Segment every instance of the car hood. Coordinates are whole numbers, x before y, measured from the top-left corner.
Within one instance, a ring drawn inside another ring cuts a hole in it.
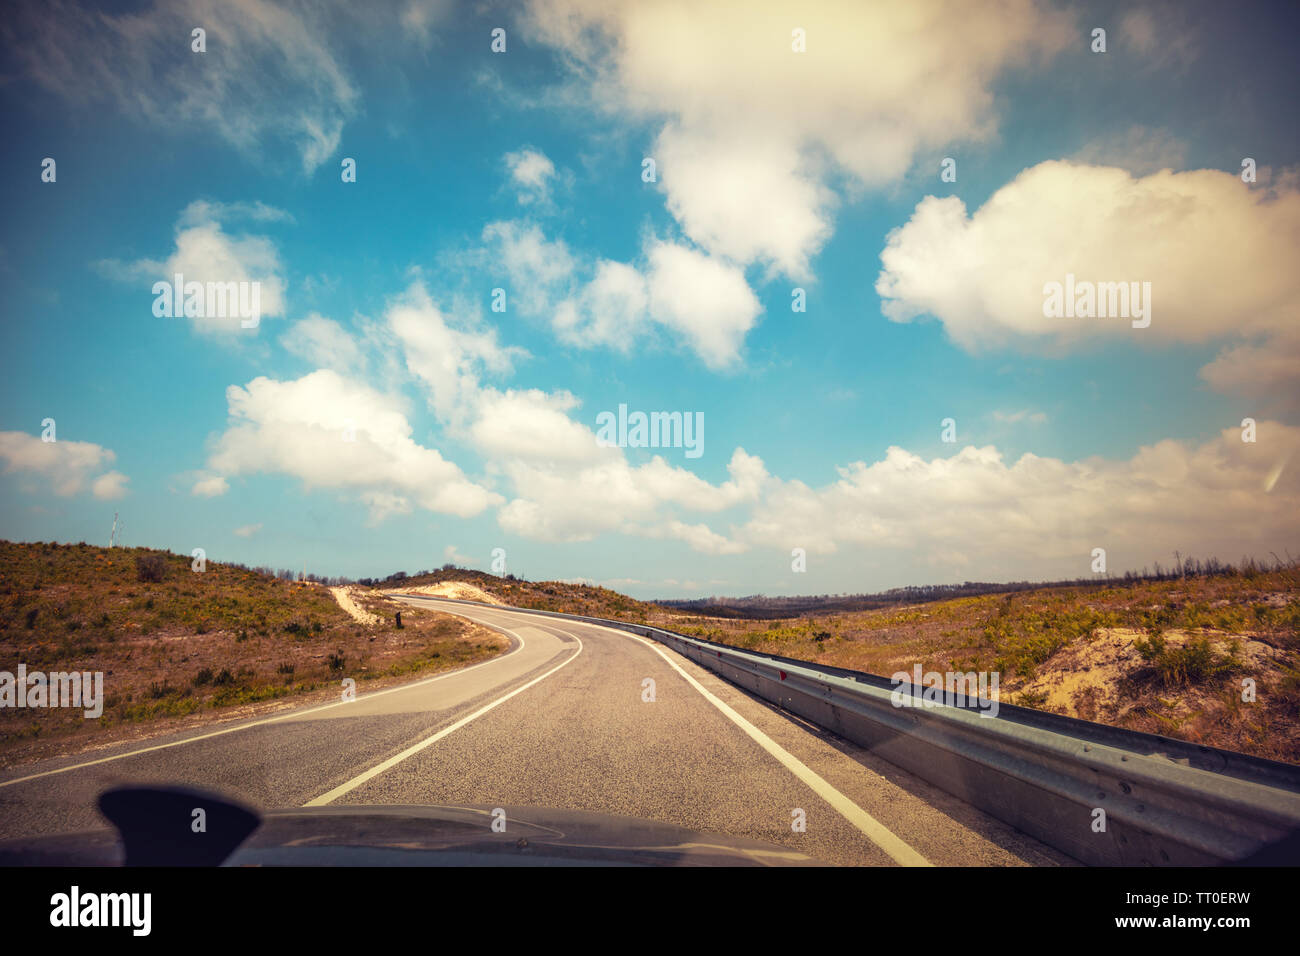
[[[264,812],[255,830],[220,865],[231,866],[806,866],[822,864],[802,852],[763,842],[691,830],[670,824],[590,811],[529,807],[447,806],[333,806]],[[0,865],[91,866],[121,866],[126,858],[123,841],[117,830],[106,829],[0,842]],[[504,821],[504,832],[493,832],[493,821]]]

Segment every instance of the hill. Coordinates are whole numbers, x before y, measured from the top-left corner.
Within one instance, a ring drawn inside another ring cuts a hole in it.
[[[433,672],[490,657],[508,646],[496,633],[458,618],[415,609],[403,609],[403,628],[397,629],[390,610],[377,625],[363,625],[344,611],[326,587],[288,582],[271,574],[210,561],[199,573],[187,556],[140,548],[0,542],[0,670],[15,673],[19,663],[29,672],[80,671],[103,673],[103,715],[87,720],[79,708],[0,708],[0,765],[71,747],[96,745],[148,731],[157,733],[215,717],[246,716],[276,701],[337,698],[344,677],[361,682],[389,682],[418,673]]]

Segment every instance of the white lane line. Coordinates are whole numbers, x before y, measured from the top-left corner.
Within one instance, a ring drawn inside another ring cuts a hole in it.
[[[423,740],[322,795],[307,802],[304,807],[327,805],[337,799],[408,758],[432,745],[455,731],[552,675],[576,659],[582,652],[584,645],[576,635],[571,635],[579,643],[577,652],[552,669]]]
[[[28,781],[195,742],[292,718],[304,716],[335,707],[348,705],[401,691],[411,690],[443,679],[460,675],[477,668],[503,660],[524,649],[524,640],[512,631],[511,635],[519,641],[519,646],[495,658],[412,683],[404,684],[368,694],[350,701],[343,700],[302,710],[292,710],[283,714],[167,743],[147,747],[125,753],[98,759],[0,782],[2,788]]]
[[[712,693],[687,672],[660,647],[646,639],[628,632],[615,632],[641,642],[657,653],[711,703],[804,783],[808,786],[896,862],[906,866],[932,866],[928,860],[818,774],[782,747],[727,704]]]

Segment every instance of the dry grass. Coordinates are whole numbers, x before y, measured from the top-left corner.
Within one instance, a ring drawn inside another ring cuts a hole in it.
[[[403,628],[396,628],[391,607],[371,606],[376,599],[365,593],[359,599],[383,619],[375,626],[362,625],[345,613],[325,587],[293,584],[265,575],[208,562],[203,573],[192,571],[190,558],[142,549],[108,549],[82,545],[0,543],[0,670],[14,671],[21,662],[31,671],[103,671],[105,704],[101,719],[84,719],[81,709],[0,709],[0,765],[130,737],[163,732],[221,717],[244,716],[292,699],[294,703],[339,695],[344,677],[356,680],[358,689],[460,666],[496,655],[508,645],[497,633],[463,620],[425,610],[403,609]]]
[[[1294,567],[1258,574],[1087,587],[1048,588],[1003,595],[987,595],[896,608],[768,621],[676,615],[663,609],[646,614],[652,624],[734,646],[888,676],[920,664],[925,671],[998,671],[1004,701],[1300,764],[1300,572]],[[1255,701],[1241,700],[1248,680],[1253,682]]]

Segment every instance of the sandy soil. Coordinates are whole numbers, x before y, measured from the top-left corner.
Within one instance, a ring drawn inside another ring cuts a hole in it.
[[[448,581],[433,585],[418,587],[393,588],[385,589],[382,594],[420,594],[499,605],[504,605],[502,601],[472,584]]]
[[[1102,628],[1093,640],[1077,643],[1058,652],[1040,667],[1034,679],[1013,689],[1017,692],[1038,692],[1047,694],[1046,709],[1088,719],[1110,719],[1133,705],[1134,701],[1122,699],[1118,692],[1123,680],[1144,664],[1134,645],[1134,641],[1145,636],[1142,632],[1125,628]],[[1237,641],[1238,652],[1247,673],[1258,673],[1274,665],[1277,650],[1264,643],[1242,635]],[[1177,710],[1189,711],[1205,694],[1195,689],[1183,691],[1181,705]],[[1170,630],[1164,636],[1171,647],[1183,646],[1189,639],[1187,634]],[[1231,648],[1227,639],[1212,640],[1211,644],[1218,653],[1227,653]]]
[[[365,624],[375,624],[380,622],[380,618],[364,610],[355,603],[347,587],[330,587],[330,591],[334,596],[341,608],[359,622]]]

